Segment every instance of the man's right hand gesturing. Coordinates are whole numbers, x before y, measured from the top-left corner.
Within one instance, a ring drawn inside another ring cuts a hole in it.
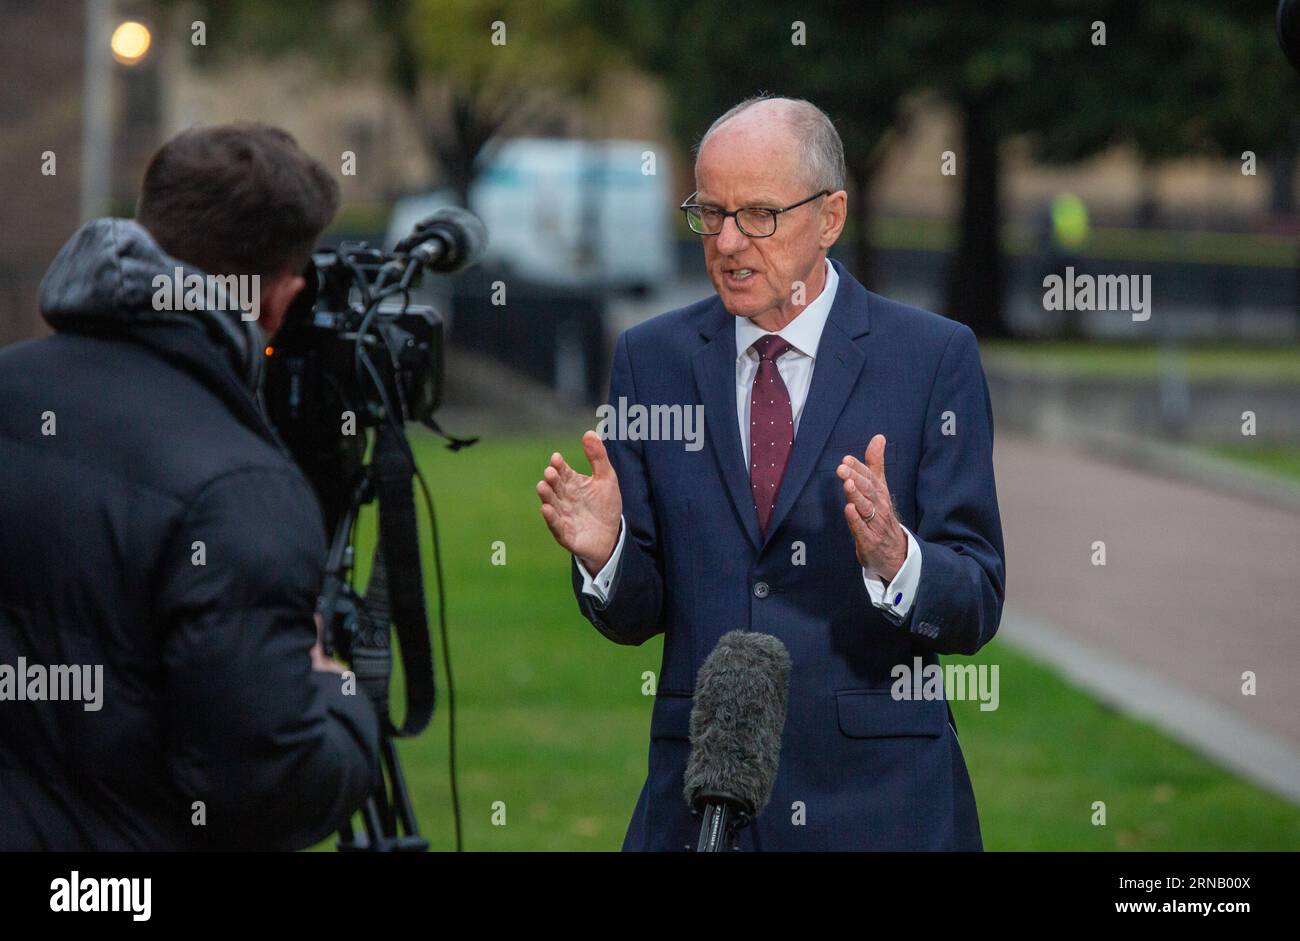
[[[541,512],[556,542],[579,559],[591,575],[597,574],[609,560],[618,544],[622,506],[617,476],[610,462],[603,442],[595,431],[587,431],[582,438],[583,449],[593,471],[590,476],[580,474],[568,465],[559,452],[553,454],[536,489],[542,503]]]

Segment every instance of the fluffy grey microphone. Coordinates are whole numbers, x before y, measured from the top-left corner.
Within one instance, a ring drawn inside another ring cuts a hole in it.
[[[787,649],[778,638],[764,633],[733,631],[722,636],[699,670],[689,728],[692,748],[684,775],[686,801],[697,811],[711,801],[726,801],[752,817],[762,812],[771,795],[779,763],[781,740],[785,722],[791,662]]]
[[[418,224],[412,234],[398,243],[396,247],[398,251],[408,251],[423,264],[435,271],[448,272],[460,269],[476,263],[487,247],[488,235],[483,222],[472,213],[460,207],[449,206],[441,208]]]

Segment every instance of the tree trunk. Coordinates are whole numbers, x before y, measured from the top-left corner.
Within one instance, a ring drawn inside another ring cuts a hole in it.
[[[852,273],[857,280],[870,290],[875,290],[874,279],[875,255],[871,232],[873,215],[870,199],[870,187],[875,168],[866,166],[858,166],[850,169],[849,174],[854,186],[853,200],[857,210],[854,214],[855,228]]]
[[[1004,314],[1004,262],[1000,242],[999,180],[1000,172],[997,137],[985,103],[973,98],[964,103],[964,167],[958,167],[962,178],[962,199],[957,250],[950,269],[948,315],[967,325],[980,337],[1004,337],[1010,334]]]
[[[1267,164],[1271,179],[1269,191],[1269,212],[1279,215],[1288,215],[1296,211],[1295,190],[1295,169],[1298,149],[1293,145],[1281,147],[1268,157]]]

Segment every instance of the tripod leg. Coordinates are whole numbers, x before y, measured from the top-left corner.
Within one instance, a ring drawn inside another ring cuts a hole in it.
[[[412,844],[406,848],[420,850],[427,849],[427,842],[420,836],[416,819],[394,741],[386,736],[383,751],[384,759],[392,785],[394,807],[406,841]]]
[[[381,779],[376,785],[361,811],[365,832],[364,836],[354,833],[350,825],[340,832],[339,851],[360,851],[389,852],[396,851],[419,852],[428,850],[428,842],[420,836],[394,740],[386,734],[381,740]]]

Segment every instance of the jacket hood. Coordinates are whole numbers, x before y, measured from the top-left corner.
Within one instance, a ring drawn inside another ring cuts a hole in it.
[[[255,394],[260,375],[264,337],[256,321],[244,321],[234,310],[158,310],[152,301],[158,290],[153,283],[160,274],[172,280],[180,268],[183,277],[204,273],[164,252],[144,227],[130,219],[105,218],[86,223],[59,251],[43,279],[40,292],[40,306],[43,317],[58,332],[113,333],[137,336],[150,327],[186,327],[204,332],[250,392]]]
[[[244,321],[236,309],[169,310],[156,308],[154,279],[161,275],[173,280],[179,267],[182,277],[204,273],[164,252],[144,227],[130,219],[102,218],[83,225],[61,249],[46,272],[40,290],[41,315],[56,332],[115,337],[143,344],[172,364],[190,373],[222,398],[243,422],[271,441],[279,443],[259,406],[265,337],[257,321]]]

